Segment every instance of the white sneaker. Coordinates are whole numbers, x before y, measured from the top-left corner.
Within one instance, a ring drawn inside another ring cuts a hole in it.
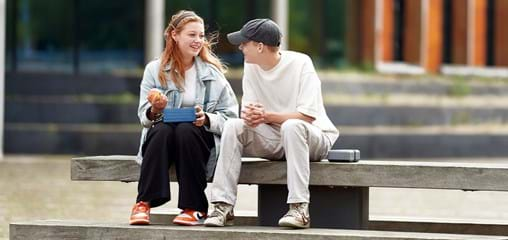
[[[222,227],[226,225],[233,225],[234,214],[233,211],[233,206],[229,204],[221,202],[219,202],[214,204],[214,209],[210,215],[207,216],[209,217],[205,220],[204,225],[210,227]]]
[[[291,203],[289,207],[289,211],[279,220],[278,224],[282,227],[301,228],[309,228],[310,224],[309,207],[309,203],[305,203],[301,202],[303,203]]]

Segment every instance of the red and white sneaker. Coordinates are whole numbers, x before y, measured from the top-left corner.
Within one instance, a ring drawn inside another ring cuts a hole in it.
[[[173,219],[173,223],[179,225],[192,226],[203,225],[207,215],[206,213],[193,210],[189,209],[185,209],[177,216]]]
[[[148,203],[146,202],[140,201],[133,206],[132,211],[129,222],[130,225],[146,225],[150,224],[149,216],[150,214],[150,207]]]

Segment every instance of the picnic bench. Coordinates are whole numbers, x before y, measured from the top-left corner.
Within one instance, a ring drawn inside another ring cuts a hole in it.
[[[508,191],[508,161],[504,163],[443,162],[417,161],[400,160],[396,161],[372,160],[363,160],[353,163],[334,163],[325,160],[311,163],[310,185],[311,199],[310,209],[311,219],[311,227],[315,228],[392,230],[397,225],[407,230],[415,229],[432,232],[434,228],[441,232],[470,233],[481,234],[508,235],[508,225],[487,224],[441,223],[438,227],[430,223],[411,223],[395,222],[391,224],[385,221],[369,221],[369,187],[440,189],[462,190],[469,191]],[[286,163],[279,161],[270,161],[258,158],[242,158],[243,161],[239,184],[258,184],[258,224],[262,226],[276,226],[278,218],[287,211]],[[71,159],[71,179],[77,181],[112,181],[133,182],[139,180],[139,166],[135,161],[135,156],[114,155],[106,156],[79,157]],[[176,176],[173,171],[171,175],[171,181],[176,181]]]

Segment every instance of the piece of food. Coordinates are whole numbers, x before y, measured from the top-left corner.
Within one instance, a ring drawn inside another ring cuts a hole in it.
[[[163,93],[157,89],[151,89],[149,93],[149,98],[150,102],[155,102],[159,101],[163,97]]]

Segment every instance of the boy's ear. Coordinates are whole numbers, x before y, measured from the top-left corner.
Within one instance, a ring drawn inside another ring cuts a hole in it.
[[[262,43],[258,43],[257,49],[258,47],[258,53],[262,53],[264,49],[264,44]]]

